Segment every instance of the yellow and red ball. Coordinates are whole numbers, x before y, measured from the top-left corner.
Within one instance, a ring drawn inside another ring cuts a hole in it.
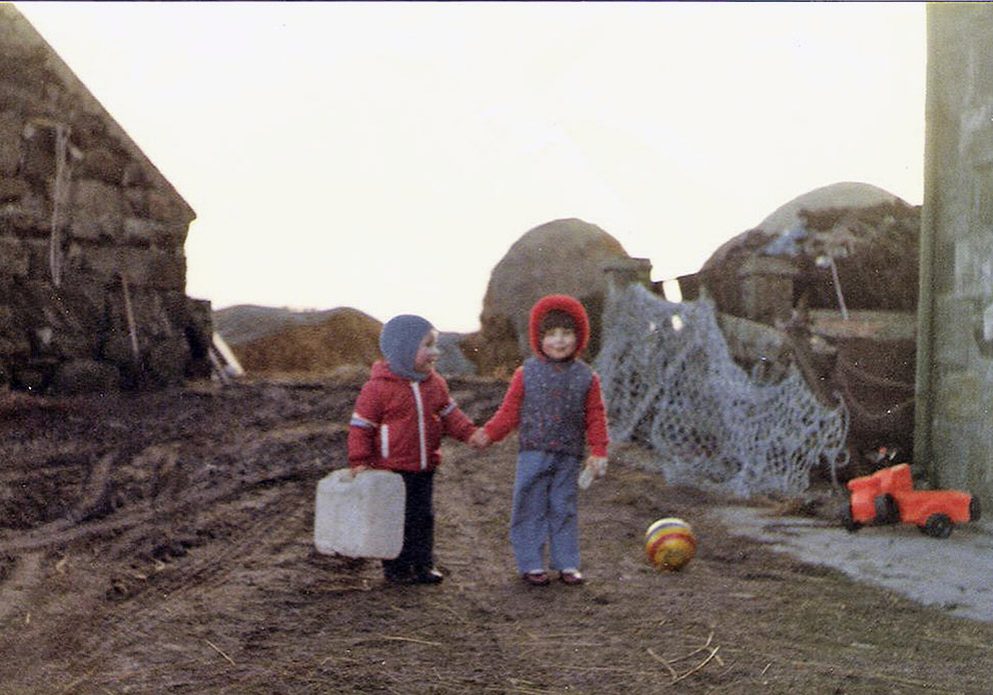
[[[697,541],[694,533],[690,525],[682,519],[671,517],[657,520],[648,527],[645,536],[645,547],[649,562],[659,570],[666,570],[673,571],[682,569],[695,555]]]

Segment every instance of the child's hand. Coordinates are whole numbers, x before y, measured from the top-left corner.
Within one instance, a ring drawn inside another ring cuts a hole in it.
[[[351,477],[354,478],[360,473],[368,469],[368,467],[364,465],[358,465],[350,468]]]
[[[481,449],[485,448],[491,444],[491,440],[483,428],[478,428],[470,438],[468,442],[470,446],[477,449]]]
[[[596,478],[601,478],[606,475],[607,461],[606,457],[589,456],[586,461],[578,479],[578,484],[581,489],[587,489]]]
[[[606,476],[608,460],[606,457],[590,456],[587,460],[585,466],[593,471],[594,478],[602,478]]]

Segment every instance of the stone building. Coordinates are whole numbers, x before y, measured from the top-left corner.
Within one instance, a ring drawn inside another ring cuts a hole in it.
[[[921,281],[917,362],[917,405],[915,461],[924,463],[933,482],[942,487],[965,489],[979,495],[987,508],[993,507],[993,40],[993,5],[986,3],[935,3],[928,6],[928,53],[926,122],[925,189],[920,250]]]
[[[155,387],[181,383],[187,376],[209,373],[210,304],[186,297],[185,238],[196,214],[32,26],[12,5],[0,5],[0,385],[40,392],[68,393],[140,386]]]

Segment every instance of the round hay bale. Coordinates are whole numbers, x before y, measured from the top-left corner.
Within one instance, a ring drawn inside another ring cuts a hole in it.
[[[481,374],[501,374],[513,369],[530,353],[527,333],[528,315],[533,304],[544,295],[555,293],[570,294],[583,303],[590,318],[591,332],[587,354],[591,359],[599,350],[601,317],[607,286],[603,266],[607,261],[630,258],[619,242],[600,227],[575,218],[551,221],[528,231],[514,244],[492,272],[483,303],[480,332],[465,339],[462,345],[475,361]]]
[[[319,323],[290,323],[280,330],[231,347],[233,351],[247,373],[268,375],[293,373],[328,374],[345,365],[371,365],[380,355],[378,343],[382,325],[379,321],[355,309],[345,307],[327,311]]]

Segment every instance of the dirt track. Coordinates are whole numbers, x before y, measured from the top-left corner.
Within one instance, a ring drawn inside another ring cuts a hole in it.
[[[515,443],[511,440],[480,454],[457,443],[448,443],[436,490],[438,565],[450,576],[438,587],[384,586],[377,562],[321,556],[312,551],[313,491],[319,477],[344,464],[345,425],[357,391],[357,383],[327,382],[303,384],[247,383],[226,387],[207,384],[164,393],[52,400],[0,394],[0,693],[484,693],[989,693],[993,659],[993,625],[953,618],[880,589],[853,583],[838,572],[795,561],[730,533],[708,511],[721,501],[691,490],[673,488],[636,465],[644,454],[627,448],[615,452],[609,477],[580,498],[586,587],[527,588],[515,576],[506,535]],[[681,573],[658,574],[643,561],[641,536],[649,521],[673,514],[692,522],[701,542],[697,558]],[[453,394],[477,421],[491,414],[502,396],[504,383],[452,379]]]

